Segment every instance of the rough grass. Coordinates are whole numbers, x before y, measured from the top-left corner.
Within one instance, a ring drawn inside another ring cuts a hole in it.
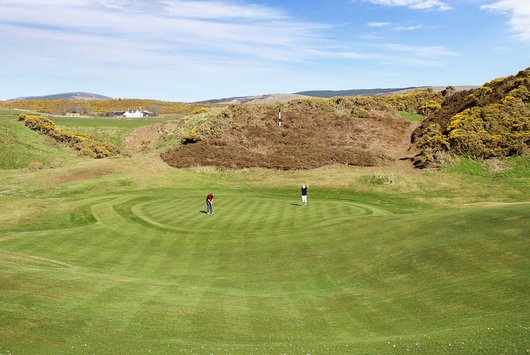
[[[293,169],[310,169],[335,164],[362,166],[377,166],[394,163],[398,159],[410,154],[410,135],[416,124],[404,120],[396,114],[382,111],[367,111],[359,117],[350,109],[342,112],[342,106],[331,105],[329,100],[307,100],[293,105],[283,111],[281,128],[276,122],[277,108],[271,105],[253,106],[232,106],[218,115],[215,119],[208,121],[183,135],[183,145],[171,148],[161,154],[162,159],[172,166],[179,168],[214,165],[240,169],[257,167],[288,170]]]
[[[153,157],[81,162],[73,166],[33,173],[0,170],[0,353],[253,353],[384,353],[413,351],[417,353],[482,353],[525,352],[528,347],[528,300],[530,272],[528,233],[530,229],[529,176],[523,169],[506,176],[468,174],[464,171],[416,172],[330,167],[307,171],[280,172],[261,169],[234,170],[203,167],[191,170],[170,169]],[[204,197],[209,190],[216,193],[214,216],[205,215]],[[299,184],[309,182],[309,208],[300,207]],[[373,176],[391,176],[393,183],[371,182]]]
[[[516,156],[503,159],[475,160],[463,157],[458,157],[454,159],[452,163],[444,168],[445,171],[466,175],[486,177],[519,177],[530,176],[530,155],[523,155],[521,156]]]
[[[56,117],[52,119],[58,127],[74,131],[79,133],[91,135],[97,139],[111,143],[123,150],[125,147],[125,142],[128,136],[132,134],[135,129],[155,124],[155,123],[167,120],[167,118],[162,117],[158,118],[140,119],[126,119],[104,118],[72,118]]]
[[[53,122],[60,126],[69,127],[103,127],[126,128],[134,129],[135,128],[141,127],[162,121],[167,120],[167,118],[161,117],[154,118],[136,119],[127,119],[105,118],[75,118],[56,117],[52,118]]]
[[[414,114],[404,111],[399,111],[400,116],[407,120],[417,122],[421,122],[425,117],[426,116],[418,114]]]
[[[69,149],[54,143],[45,137],[27,128],[22,124],[17,121],[18,113],[15,111],[2,109],[0,112],[0,169],[22,169],[27,168],[32,163],[39,163],[46,168],[53,163],[63,165],[75,157],[75,153]]]

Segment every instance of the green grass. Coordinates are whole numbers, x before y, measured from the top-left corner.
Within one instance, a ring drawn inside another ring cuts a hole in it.
[[[525,178],[530,177],[530,155],[526,155],[510,157],[503,159],[496,159],[481,161],[479,161],[463,157],[454,158],[454,162],[443,169],[448,172],[467,176],[484,177],[502,177]]]
[[[51,118],[55,124],[60,126],[67,127],[104,127],[123,128],[127,128],[132,129],[149,125],[154,123],[163,121],[168,119],[163,117],[140,119],[127,119],[105,118],[76,118],[56,117]]]
[[[400,116],[407,120],[412,121],[419,122],[424,120],[425,116],[418,114],[414,114],[404,111],[399,111]]]
[[[367,184],[371,172],[340,167],[304,172],[197,170],[175,170],[145,158],[81,162],[77,166],[38,172],[0,172],[0,353],[116,353],[283,354],[405,353],[482,353],[525,352],[529,347],[529,316],[530,268],[528,234],[530,219],[528,176],[480,176],[458,172],[394,174],[395,184]],[[309,207],[301,208],[297,188],[300,181],[310,181]],[[204,200],[209,189],[216,193],[215,214],[206,216]]]
[[[454,160],[454,163],[444,168],[446,172],[457,173],[462,175],[482,177],[489,177],[492,175],[487,165],[482,162],[475,160],[467,158],[459,157]]]
[[[74,118],[54,117],[52,119],[55,124],[61,128],[92,136],[96,138],[113,144],[122,150],[125,145],[124,143],[126,138],[137,128],[150,125],[154,123],[163,121],[166,118],[132,119],[98,118]]]
[[[20,169],[27,168],[30,163],[40,163],[45,167],[49,166],[52,162],[64,164],[75,157],[75,153],[68,148],[55,143],[43,136],[27,128],[22,124],[17,121],[18,117],[18,112],[11,110],[6,110],[0,109],[0,169]]]
[[[96,138],[113,144],[123,150],[125,147],[125,141],[128,136],[132,134],[135,129],[166,121],[174,120],[182,118],[181,116],[169,116],[167,117],[161,116],[156,118],[136,119],[97,118],[74,118],[56,117],[52,118],[53,122],[58,126],[63,129],[90,135]]]

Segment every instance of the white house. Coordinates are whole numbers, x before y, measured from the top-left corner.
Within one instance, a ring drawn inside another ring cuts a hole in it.
[[[128,118],[143,118],[144,116],[144,115],[143,111],[139,110],[128,110],[122,115]]]

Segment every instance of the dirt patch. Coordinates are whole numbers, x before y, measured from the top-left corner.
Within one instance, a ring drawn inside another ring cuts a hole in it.
[[[236,169],[258,167],[287,170],[294,169],[310,169],[332,164],[339,164],[361,166],[379,166],[395,161],[405,154],[410,146],[410,135],[416,124],[402,119],[399,115],[386,112],[371,112],[368,117],[358,118],[332,110],[318,109],[295,105],[282,110],[282,127],[277,126],[278,106],[268,105],[245,106],[239,105],[230,108],[221,117],[223,130],[208,139],[174,148],[162,154],[162,159],[172,166],[182,168],[198,166],[221,166]]]
[[[60,176],[53,180],[53,184],[60,184],[72,182],[77,181],[94,179],[108,174],[113,172],[113,170],[108,168],[96,168],[94,169],[89,169],[76,171],[65,175]]]
[[[160,142],[165,137],[170,134],[174,134],[176,131],[182,133],[183,129],[183,125],[181,122],[173,121],[168,121],[137,128],[125,139],[125,152],[132,154],[153,150]]]

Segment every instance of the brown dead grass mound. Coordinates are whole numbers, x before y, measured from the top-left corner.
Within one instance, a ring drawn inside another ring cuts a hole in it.
[[[406,121],[397,115],[386,112],[371,112],[370,117],[356,118],[332,110],[316,107],[309,109],[303,105],[289,105],[282,110],[282,127],[278,127],[277,121],[278,109],[273,105],[245,105],[231,106],[212,123],[212,127],[222,127],[222,131],[218,130],[207,139],[191,144],[181,145],[162,154],[162,159],[172,166],[180,168],[199,166],[221,166],[235,169],[257,167],[286,170],[295,169],[310,169],[332,164],[340,164],[360,166],[377,166],[393,161],[406,152],[410,143],[410,134],[415,127],[414,123]]]

